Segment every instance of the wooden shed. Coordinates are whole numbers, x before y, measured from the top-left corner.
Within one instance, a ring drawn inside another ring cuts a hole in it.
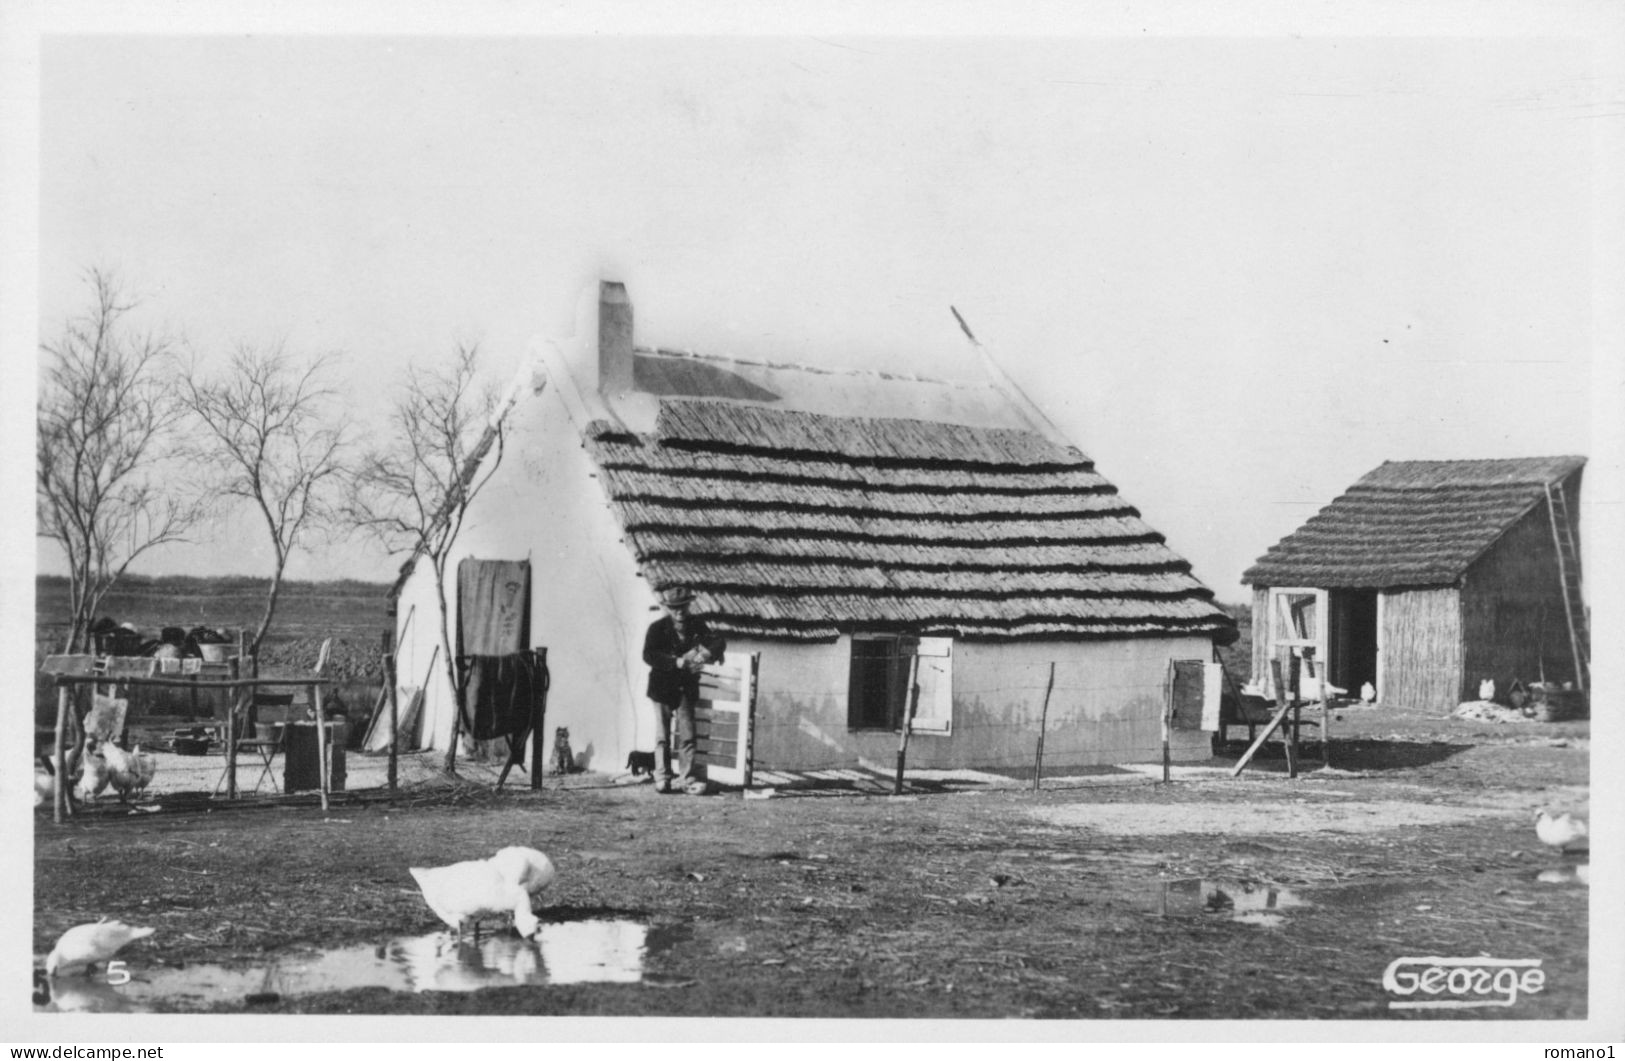
[[[1371,681],[1381,702],[1446,711],[1478,696],[1479,683],[1492,678],[1503,691],[1514,681],[1572,682],[1583,691],[1588,683],[1589,639],[1580,575],[1579,504],[1583,456],[1557,456],[1519,459],[1385,462],[1276,545],[1242,576],[1253,589],[1253,677],[1269,686],[1271,659],[1284,649],[1308,650],[1334,685],[1353,691]]]

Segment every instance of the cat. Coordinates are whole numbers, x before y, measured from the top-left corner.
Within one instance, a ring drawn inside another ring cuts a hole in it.
[[[634,776],[652,776],[656,766],[656,757],[654,752],[633,751],[629,753],[625,768]]]
[[[558,727],[555,731],[555,736],[553,760],[553,772],[559,774],[567,774],[575,771],[575,763],[569,740],[569,730],[565,727]]]

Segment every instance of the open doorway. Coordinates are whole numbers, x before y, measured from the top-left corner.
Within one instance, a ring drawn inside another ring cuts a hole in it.
[[[1327,667],[1331,683],[1356,695],[1364,683],[1369,682],[1377,687],[1378,667],[1378,631],[1377,590],[1332,590],[1329,594],[1329,656]]]

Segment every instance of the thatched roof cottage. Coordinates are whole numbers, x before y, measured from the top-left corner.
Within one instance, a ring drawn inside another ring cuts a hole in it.
[[[1083,455],[998,377],[946,382],[879,372],[836,372],[632,346],[632,308],[621,285],[607,283],[577,329],[588,341],[543,352],[529,393],[510,415],[505,461],[466,522],[461,547],[470,557],[530,559],[534,575],[529,621],[533,643],[547,646],[554,676],[547,727],[568,726],[574,750],[596,768],[616,770],[629,750],[653,747],[653,714],[642,699],[641,643],[659,589],[682,584],[698,592],[698,612],[728,638],[730,654],[760,654],[754,759],[763,769],[806,769],[892,763],[903,706],[900,680],[909,655],[926,656],[910,763],[925,767],[1030,767],[1041,717],[1047,710],[1045,764],[1053,767],[1150,759],[1160,754],[1161,717],[1171,660],[1211,661],[1214,642],[1234,639],[1234,624],[1181,559]],[[1211,745],[1197,718],[1184,717],[1172,741],[1176,758],[1207,757]],[[449,730],[448,688],[433,688],[425,732],[434,743]],[[429,608],[433,585],[418,571],[403,582],[400,604]],[[407,631],[400,646],[403,676],[431,649]]]
[[[1561,456],[1524,459],[1386,462],[1366,475],[1309,521],[1269,549],[1242,577],[1253,589],[1253,676],[1267,683],[1271,659],[1283,646],[1312,647],[1333,684],[1352,690],[1372,681],[1382,702],[1444,710],[1476,697],[1480,681],[1491,678],[1505,691],[1514,680],[1586,683],[1589,647],[1580,579],[1579,507],[1583,457]]]

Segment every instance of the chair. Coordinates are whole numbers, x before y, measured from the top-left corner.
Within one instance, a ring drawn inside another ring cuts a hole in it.
[[[305,705],[294,692],[271,692],[262,687],[256,687],[250,696],[232,709],[235,751],[258,757],[263,769],[250,791],[256,793],[268,777],[274,792],[280,792],[273,769],[275,756],[281,751],[286,761],[292,722],[303,714],[294,705],[299,704],[314,710],[316,704]],[[321,643],[313,674],[320,677],[329,659],[332,639],[328,638]],[[232,770],[231,749],[228,749],[228,762],[216,789],[217,794],[225,784]],[[260,734],[261,725],[274,725],[273,736],[267,737]],[[300,686],[299,679],[289,679],[288,686]]]
[[[257,792],[268,777],[274,792],[279,791],[273,768],[276,754],[284,749],[288,723],[292,717],[295,694],[257,691],[232,709],[234,731],[239,734],[234,741],[235,751],[256,757],[263,767],[250,791]],[[228,762],[216,787],[217,793],[224,787],[232,769],[231,754],[232,749],[228,749]],[[259,731],[260,725],[275,725],[274,736],[263,737]]]

